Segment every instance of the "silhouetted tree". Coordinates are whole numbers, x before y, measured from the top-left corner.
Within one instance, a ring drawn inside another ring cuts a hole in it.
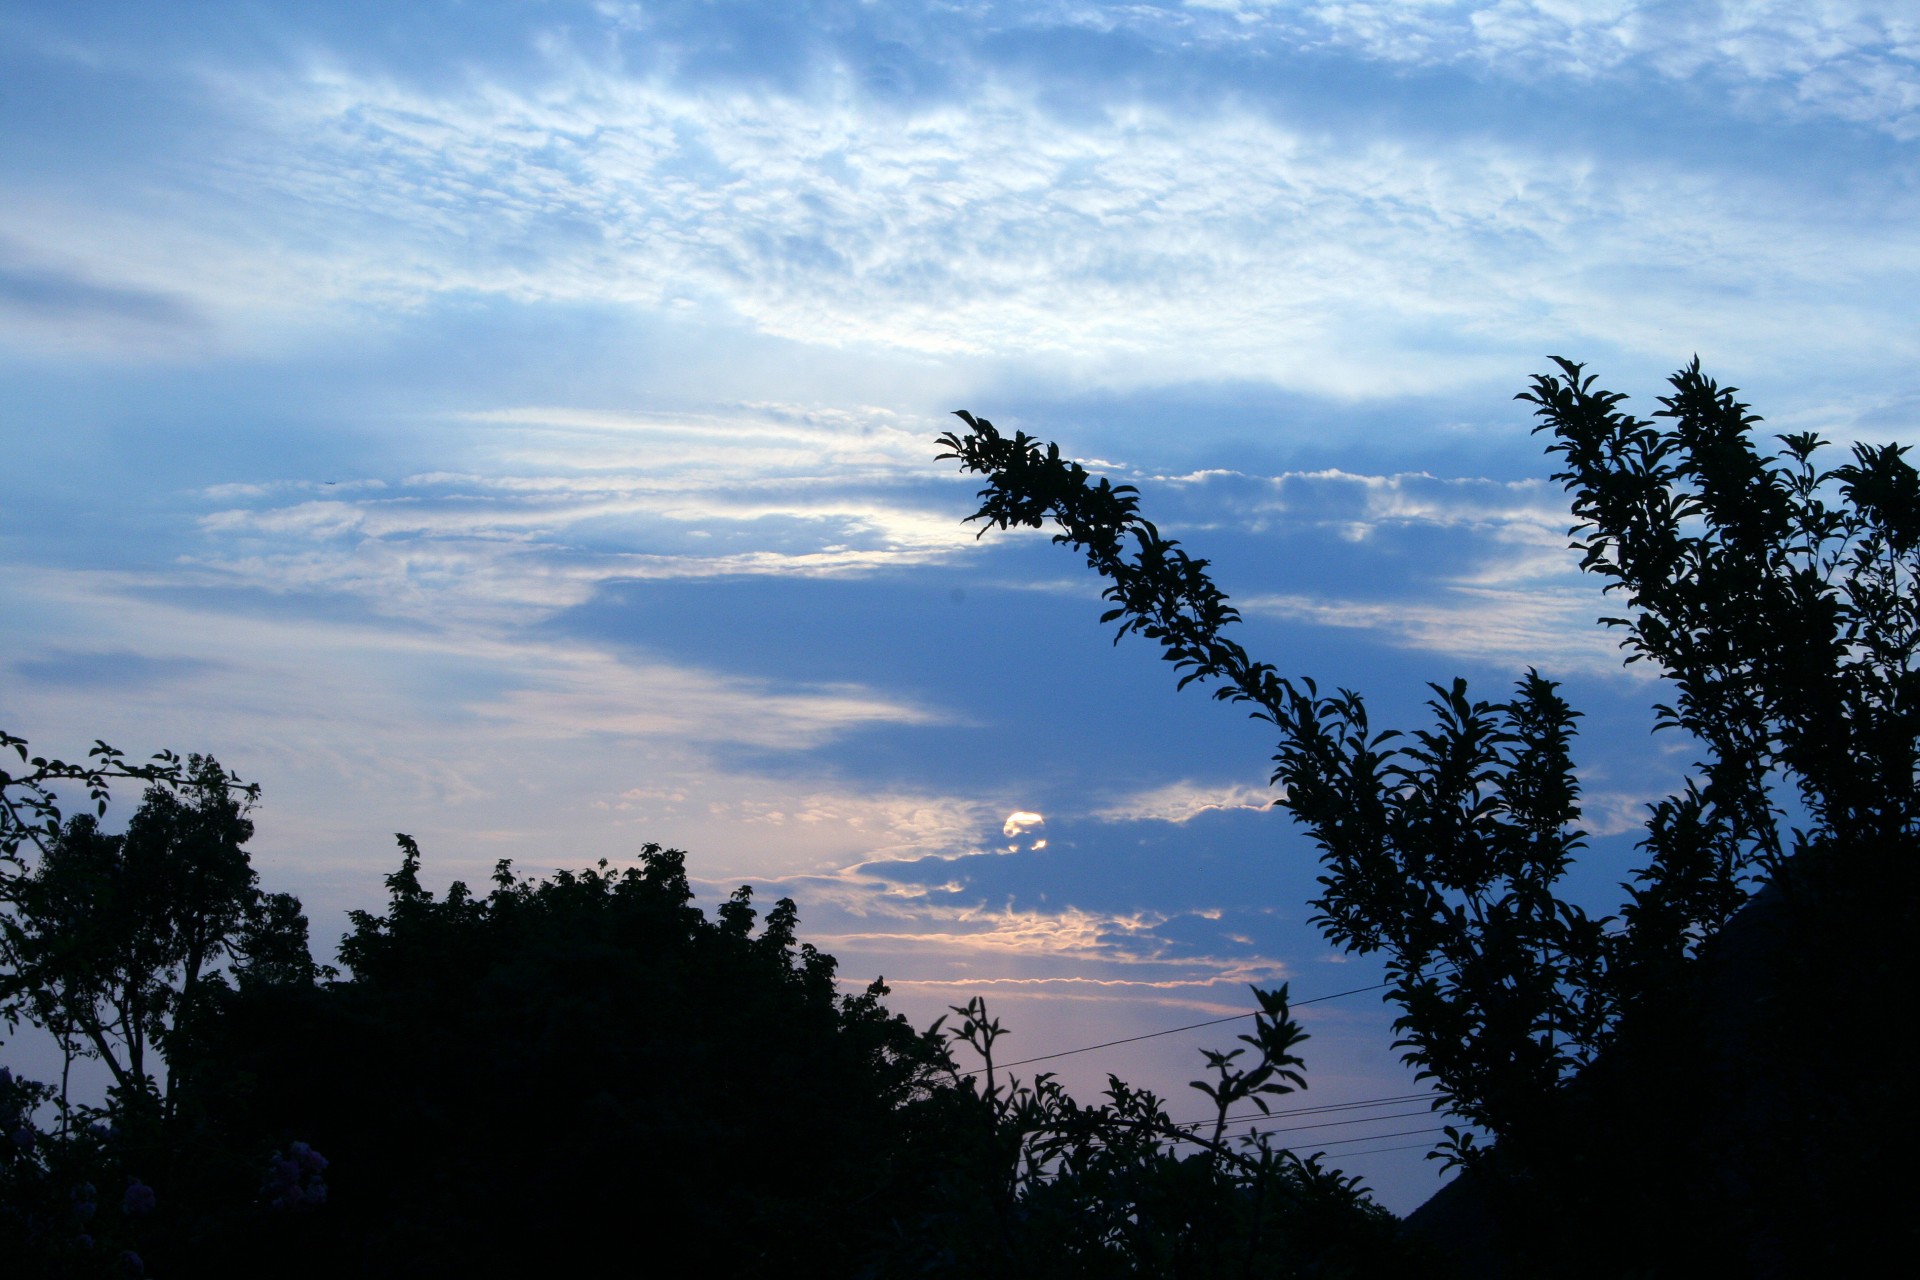
[[[217,1129],[304,1137],[330,1156],[329,1200],[301,1266],[399,1274],[599,1265],[612,1255],[640,1261],[694,1248],[712,1274],[852,1274],[856,1259],[923,1194],[939,1144],[915,1130],[944,1051],[882,1008],[883,987],[840,999],[831,958],[795,938],[796,908],[784,899],[763,920],[743,887],[710,919],[692,904],[681,853],[648,845],[636,866],[518,880],[504,861],[485,896],[457,883],[441,898],[421,886],[419,849],[405,836],[385,913],[357,912],[339,953],[350,979],[322,986],[241,981],[210,1026],[204,1102]]]
[[[990,480],[974,518],[996,527],[1047,525],[1108,581],[1106,621],[1158,643],[1184,685],[1203,680],[1280,731],[1274,780],[1327,863],[1317,920],[1331,939],[1358,953],[1385,953],[1406,1057],[1436,1083],[1449,1110],[1495,1132],[1498,1172],[1571,1270],[1646,1264],[1648,1249],[1692,1236],[1703,1259],[1764,1239],[1753,1265],[1817,1261],[1844,1249],[1828,1231],[1794,1226],[1785,1205],[1857,1224],[1887,1210],[1867,1171],[1851,1177],[1840,1166],[1891,1152],[1866,1118],[1880,1106],[1911,1115],[1889,1092],[1890,1073],[1846,1072],[1834,1054],[1867,1053],[1900,965],[1845,955],[1855,938],[1911,936],[1920,678],[1915,671],[1920,482],[1901,448],[1856,446],[1851,463],[1821,472],[1812,435],[1782,436],[1783,453],[1762,458],[1748,437],[1756,417],[1692,365],[1675,375],[1656,424],[1631,417],[1576,364],[1562,361],[1528,390],[1574,503],[1576,550],[1621,602],[1628,661],[1653,660],[1678,691],[1659,722],[1694,734],[1707,753],[1678,794],[1654,806],[1619,931],[1558,896],[1554,886],[1583,841],[1570,747],[1575,716],[1551,682],[1530,671],[1505,703],[1471,700],[1463,680],[1435,688],[1433,727],[1404,735],[1371,726],[1363,699],[1253,661],[1227,633],[1239,616],[1199,561],[1139,515],[1136,490],[1093,477],[1049,446],[963,413],[969,432],[942,436],[946,456]],[[1728,1018],[1727,976],[1698,977],[1694,964],[1764,874],[1791,892],[1790,941],[1746,942],[1744,1005],[1773,1000],[1784,1011],[1843,981],[1857,994],[1825,1002],[1824,1017],[1797,1024],[1791,1050]],[[1792,1069],[1700,1052],[1705,1025],[1748,1049],[1827,1055],[1813,1124],[1789,1122],[1756,1150],[1765,1104],[1787,1092]],[[1636,1229],[1610,1232],[1622,1252],[1565,1253],[1568,1237],[1624,1215]],[[1662,1125],[1695,1147],[1649,1178],[1639,1168]],[[1740,1158],[1710,1144],[1745,1145],[1765,1192],[1725,1185]],[[1453,1128],[1441,1154],[1453,1162],[1486,1165],[1470,1134]],[[1782,835],[1781,787],[1794,790],[1809,823]],[[1682,1112],[1714,1096],[1712,1126]]]
[[[38,865],[12,885],[12,908],[5,920],[12,971],[0,991],[25,996],[30,1014],[58,1035],[76,1037],[111,1070],[118,1093],[129,1101],[156,1093],[148,1056],[149,1046],[163,1045],[178,1020],[191,1015],[209,965],[225,957],[256,897],[255,876],[243,845],[253,832],[245,813],[251,796],[233,791],[231,776],[211,757],[193,756],[176,786],[151,785],[124,834],[105,834],[92,814],[73,817],[47,843]]]
[[[12,1275],[141,1275],[148,1242],[165,1238],[177,1174],[212,1154],[201,1150],[183,1163],[182,1150],[197,1147],[191,1128],[163,1106],[149,1050],[159,1050],[169,1062],[167,1102],[175,1101],[190,1070],[192,1029],[204,1016],[207,990],[225,985],[217,966],[229,957],[243,963],[256,947],[244,935],[250,919],[285,926],[289,907],[302,928],[298,937],[275,937],[272,954],[285,964],[306,941],[296,899],[261,899],[243,845],[252,832],[245,813],[258,792],[210,759],[162,753],[146,764],[129,764],[118,751],[98,743],[83,766],[29,755],[23,739],[0,734],[27,767],[25,773],[0,772],[0,1012],[12,1030],[23,1017],[55,1035],[69,1065],[76,1054],[101,1057],[115,1081],[105,1108],[70,1101],[65,1072],[57,1090],[0,1073],[0,1248]],[[115,780],[150,783],[126,834],[107,834],[98,826]],[[59,791],[84,786],[96,811],[62,821]],[[263,1147],[237,1155],[257,1182],[267,1154]],[[58,1128],[43,1133],[34,1112],[49,1101],[57,1106]],[[152,1182],[169,1187],[162,1211]]]
[[[1107,1103],[1082,1108],[1049,1076],[1025,1084],[996,1075],[991,1042],[1004,1032],[975,1000],[955,1027],[919,1032],[884,1008],[882,982],[848,998],[837,995],[834,960],[798,940],[795,904],[783,899],[761,918],[745,886],[707,915],[693,905],[682,853],[647,845],[636,866],[518,879],[503,861],[484,897],[457,882],[440,898],[421,885],[419,848],[404,835],[385,913],[357,912],[339,955],[351,978],[331,983],[243,981],[211,1001],[195,1094],[208,1144],[256,1133],[286,1145],[297,1132],[329,1155],[324,1213],[230,1215],[175,1256],[218,1270],[299,1233],[282,1273],[400,1274],[591,1269],[618,1255],[640,1266],[699,1255],[701,1269],[716,1275],[1053,1277],[1366,1274],[1367,1261],[1405,1253],[1391,1220],[1349,1180],[1259,1143],[1243,1150],[1172,1124],[1156,1097],[1112,1080]],[[1267,994],[1245,1049],[1208,1055],[1220,1117],[1301,1086],[1298,1028],[1280,991]],[[961,1072],[948,1048],[969,1043],[986,1055],[984,1073]]]

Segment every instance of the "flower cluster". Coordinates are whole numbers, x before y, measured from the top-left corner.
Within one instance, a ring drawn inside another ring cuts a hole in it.
[[[122,1212],[131,1218],[152,1212],[156,1206],[156,1196],[154,1190],[136,1177],[131,1179],[122,1199]]]
[[[325,1203],[327,1190],[323,1175],[330,1162],[305,1142],[297,1141],[291,1144],[286,1154],[274,1153],[261,1194],[269,1205],[278,1209],[291,1209],[301,1207],[316,1207]]]

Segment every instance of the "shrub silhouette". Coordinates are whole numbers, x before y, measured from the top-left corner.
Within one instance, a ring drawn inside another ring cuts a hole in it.
[[[339,954],[352,979],[322,987],[295,984],[231,993],[215,1031],[207,1084],[226,1128],[304,1134],[331,1159],[325,1233],[309,1245],[314,1266],[406,1275],[658,1258],[676,1241],[699,1249],[703,1269],[730,1276],[779,1269],[850,1275],[862,1245],[924,1185],[909,1174],[940,1048],[882,1009],[880,985],[851,1000],[836,996],[833,960],[794,938],[795,906],[779,902],[756,934],[750,891],[739,889],[711,921],[692,904],[681,853],[647,845],[636,868],[559,873],[543,882],[518,878],[501,862],[491,892],[478,897],[458,882],[438,900],[419,883],[419,850],[405,836],[386,914],[357,913]]]

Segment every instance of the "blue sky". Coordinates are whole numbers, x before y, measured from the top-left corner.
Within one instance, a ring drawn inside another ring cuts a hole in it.
[[[1920,394],[1913,298],[1920,295],[1920,18],[1899,2],[1057,3],[0,4],[0,15],[0,721],[44,749],[208,750],[265,787],[255,858],[269,884],[302,893],[325,940],[376,895],[399,829],[421,838],[433,880],[624,858],[646,839],[684,846],[709,903],[742,880],[800,899],[804,931],[861,980],[883,971],[917,1018],[978,992],[1003,1005],[1021,1051],[1038,1053],[1240,1010],[1246,981],[1290,980],[1301,997],[1370,982],[1306,925],[1315,865],[1264,789],[1269,740],[1230,709],[1173,693],[1164,663],[1098,629],[1097,585],[1041,538],[973,538],[970,483],[932,460],[958,407],[1047,438],[1142,487],[1149,515],[1215,561],[1258,653],[1410,717],[1431,681],[1463,674],[1491,696],[1533,663],[1573,690],[1595,845],[1579,884],[1603,908],[1630,865],[1637,808],[1678,783],[1688,746],[1646,737],[1654,685],[1622,670],[1565,548],[1566,510],[1514,393],[1556,353],[1580,359],[1643,406],[1694,352],[1780,429],[1912,443]],[[1314,1006],[1313,1101],[1407,1091],[1371,996]],[[1196,1036],[1061,1063],[1090,1092],[1109,1068],[1179,1090]],[[1433,1186],[1415,1151],[1352,1161],[1401,1210]]]

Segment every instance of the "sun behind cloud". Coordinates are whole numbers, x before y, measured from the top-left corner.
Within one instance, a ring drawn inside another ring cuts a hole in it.
[[[1023,846],[1032,851],[1046,848],[1045,829],[1045,820],[1042,814],[1024,810],[1016,810],[1008,816],[1003,825],[1003,835],[1010,841],[1007,852],[1018,852]]]

